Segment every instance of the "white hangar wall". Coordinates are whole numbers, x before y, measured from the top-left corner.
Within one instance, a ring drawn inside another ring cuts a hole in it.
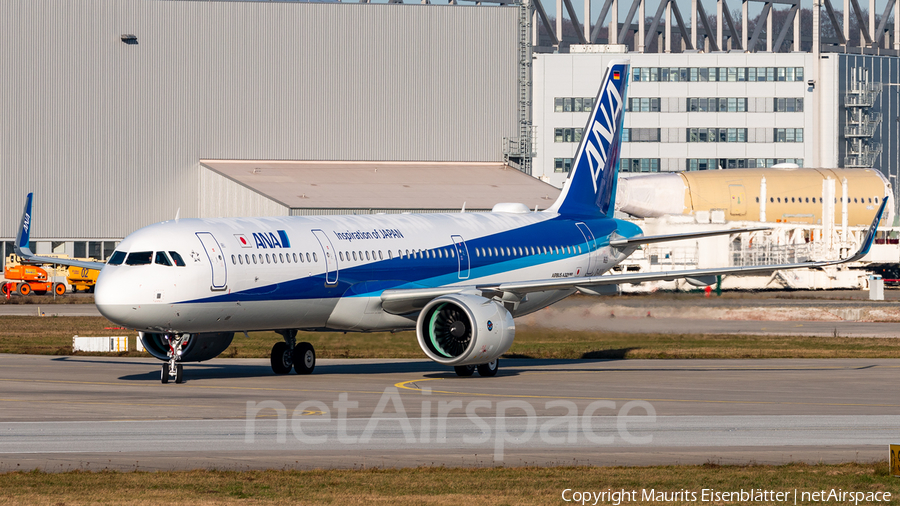
[[[0,192],[0,238],[13,238],[26,192],[36,192],[33,239],[120,238],[143,225],[172,218],[179,207],[183,218],[202,214],[201,204],[213,210],[215,184],[203,196],[201,159],[432,161],[503,161],[502,137],[517,137],[517,7],[268,2],[209,2],[146,0],[9,0],[0,3]],[[281,210],[271,202],[235,202],[238,207]],[[124,43],[122,34],[136,35],[136,43]],[[249,199],[265,198],[248,192]]]

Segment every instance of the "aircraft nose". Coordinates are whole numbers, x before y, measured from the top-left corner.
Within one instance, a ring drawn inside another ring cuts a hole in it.
[[[115,276],[103,269],[100,274],[95,285],[94,294],[95,304],[101,314],[112,322],[122,325],[127,325],[128,316],[132,306],[127,301],[123,299],[121,287],[116,286]]]

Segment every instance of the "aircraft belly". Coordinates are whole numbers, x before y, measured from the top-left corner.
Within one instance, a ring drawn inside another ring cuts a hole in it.
[[[418,312],[412,315],[395,315],[384,312],[381,308],[381,297],[343,297],[336,305],[327,322],[327,328],[336,330],[361,331],[371,331],[394,330],[400,328],[414,328]]]
[[[106,304],[103,308],[103,315],[112,321],[139,330],[158,332],[225,332],[251,330],[297,328],[315,328],[324,326],[337,301],[333,299],[308,299],[301,301],[292,300],[278,301],[190,303],[179,304],[117,305]]]

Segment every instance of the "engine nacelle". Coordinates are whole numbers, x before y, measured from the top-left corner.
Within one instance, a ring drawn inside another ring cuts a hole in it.
[[[438,363],[451,366],[478,365],[490,362],[499,357],[511,347],[515,333],[515,325],[511,313],[499,302],[475,295],[463,294],[453,294],[439,297],[428,303],[420,313],[416,327],[417,336],[420,346],[427,356]]]
[[[221,354],[232,343],[234,332],[221,332],[219,333],[205,333],[191,334],[182,347],[180,362],[199,362],[209,360]],[[157,333],[139,332],[139,338],[143,343],[145,349],[156,358],[163,360],[169,360],[168,353],[169,347],[163,334]]]

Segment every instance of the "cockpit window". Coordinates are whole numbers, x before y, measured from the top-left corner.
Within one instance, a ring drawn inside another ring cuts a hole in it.
[[[176,252],[174,251],[170,251],[168,252],[174,262],[176,266],[184,266],[186,265],[184,261],[180,255]]]
[[[146,265],[150,264],[152,259],[153,253],[152,251],[148,251],[144,252],[134,252],[130,253],[125,261],[126,265]]]
[[[156,252],[154,263],[157,264],[167,266],[172,266],[172,264],[165,252],[161,251]]]
[[[108,260],[108,264],[113,265],[121,265],[125,259],[127,253],[120,251],[115,251]]]

